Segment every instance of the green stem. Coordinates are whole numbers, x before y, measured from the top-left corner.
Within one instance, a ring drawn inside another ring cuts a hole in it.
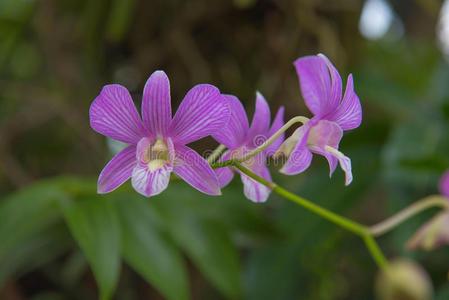
[[[236,158],[228,160],[223,162],[219,162],[212,164],[213,169],[214,168],[224,167],[234,165],[234,163],[240,163],[245,161],[255,156],[264,150],[268,147],[275,141],[288,129],[293,125],[297,123],[306,124],[309,120],[308,118],[301,116],[296,116],[290,120],[275,133],[263,143],[259,146],[240,158]]]
[[[406,208],[397,213],[391,217],[383,221],[368,228],[369,232],[374,236],[380,236],[388,232],[406,220],[410,218],[424,210],[434,207],[441,207],[445,209],[449,209],[449,200],[445,197],[438,195],[432,195],[434,196],[429,196],[418,201]]]
[[[276,193],[285,198],[296,203],[310,211],[335,224],[342,228],[355,234],[362,238],[376,263],[377,263],[379,267],[383,268],[387,266],[387,261],[367,227],[349,219],[339,215],[316,204],[289,191],[272,182],[268,181],[260,176],[254,173],[237,162],[233,162],[232,165],[244,174],[256,181],[266,186]]]
[[[207,160],[209,164],[214,163],[217,159],[222,153],[226,148],[227,147],[222,144],[220,144],[207,158]]]

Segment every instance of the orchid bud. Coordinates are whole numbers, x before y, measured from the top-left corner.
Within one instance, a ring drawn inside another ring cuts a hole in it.
[[[380,300],[428,300],[432,299],[432,285],[428,276],[424,270],[417,264],[411,260],[403,259],[399,259],[390,263],[388,267],[379,273],[376,280],[376,288],[377,298]]]
[[[407,248],[411,250],[421,249],[427,251],[433,250],[441,246],[449,243],[449,211],[444,211],[438,214],[425,224],[411,237],[407,243]]]

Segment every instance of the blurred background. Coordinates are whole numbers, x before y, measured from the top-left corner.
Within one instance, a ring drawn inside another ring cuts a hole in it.
[[[238,95],[250,113],[254,110],[255,90],[261,91],[269,102],[273,113],[283,104],[289,117],[309,114],[303,103],[292,62],[298,57],[323,52],[332,60],[345,78],[350,72],[354,74],[356,90],[363,104],[364,121],[361,127],[345,135],[340,148],[353,159],[354,183],[345,189],[341,169],[329,180],[327,164],[323,158],[315,158],[312,168],[299,176],[286,177],[273,170],[274,179],[300,195],[365,224],[373,224],[424,196],[436,193],[439,176],[449,167],[449,1],[425,0],[341,0],[335,1],[293,0],[90,0],[0,0],[0,299],[216,299],[374,299],[373,289],[377,268],[360,240],[273,194],[265,205],[255,205],[244,198],[239,178],[224,190],[222,197],[205,197],[182,182],[173,182],[162,195],[147,200],[134,192],[128,183],[108,196],[96,196],[96,182],[99,172],[119,146],[89,129],[88,107],[105,83],[121,83],[130,90],[138,106],[145,80],[156,69],[164,69],[170,78],[173,105],[177,106],[187,90],[196,83],[216,84],[223,92]],[[436,299],[449,299],[449,248],[428,253],[407,251],[403,245],[416,229],[435,212],[431,211],[413,219],[379,241],[389,258],[403,256],[413,258],[423,265],[432,278]],[[194,143],[195,149],[202,150],[217,146],[211,139]]]

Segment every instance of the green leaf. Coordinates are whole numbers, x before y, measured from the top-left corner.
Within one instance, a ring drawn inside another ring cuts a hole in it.
[[[118,210],[122,226],[123,239],[122,246],[122,253],[125,260],[128,264],[164,295],[167,299],[176,300],[180,300],[189,299],[189,292],[187,274],[181,255],[175,246],[163,236],[157,225],[155,211],[146,203],[147,199],[136,195],[122,194],[123,195],[116,194]]]
[[[209,280],[228,298],[233,299],[239,298],[241,294],[239,258],[237,250],[230,238],[229,234],[221,224],[207,219],[202,219],[197,216],[191,217],[187,216],[176,220],[170,220],[172,223],[172,234],[181,247],[183,248],[205,276]]]
[[[99,288],[101,299],[110,299],[114,292],[118,279],[120,268],[120,231],[119,222],[115,211],[115,207],[107,198],[99,196],[85,196],[73,201],[70,200],[62,202],[62,206],[65,218],[72,234],[84,253],[91,267]]]

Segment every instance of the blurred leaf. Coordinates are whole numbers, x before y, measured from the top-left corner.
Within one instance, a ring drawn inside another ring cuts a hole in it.
[[[62,206],[65,218],[73,236],[83,251],[91,267],[99,287],[100,295],[100,299],[110,299],[116,287],[120,269],[120,231],[119,222],[115,212],[115,208],[108,199],[100,196],[93,196],[89,197],[80,197],[75,201],[67,200],[62,202]]]
[[[136,0],[113,0],[108,21],[107,28],[107,33],[106,33],[110,40],[117,42],[123,39],[130,25],[135,8],[136,4]]]
[[[241,291],[240,281],[241,279],[237,249],[231,240],[227,231],[218,223],[211,220],[201,219],[200,217],[186,216],[170,222],[171,232],[178,243],[187,253],[207,279],[211,281],[219,290],[229,298],[234,299],[239,298]]]
[[[117,195],[118,201],[116,202],[122,226],[123,239],[122,246],[123,255],[126,262],[164,295],[168,299],[177,300],[190,299],[189,294],[187,274],[181,255],[176,248],[163,237],[158,229],[157,225],[154,221],[155,216],[150,206],[146,203],[147,199],[136,195],[123,194]]]

